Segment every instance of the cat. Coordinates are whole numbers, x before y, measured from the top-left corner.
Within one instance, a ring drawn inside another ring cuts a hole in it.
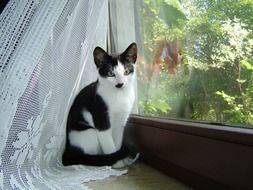
[[[98,79],[94,82],[82,89],[75,99],[70,109],[67,121],[66,142],[65,149],[62,158],[63,166],[79,164],[98,166],[111,165],[115,168],[123,167],[127,165],[128,150],[122,145],[124,128],[133,106],[135,99],[135,89],[134,85],[135,81],[135,64],[137,57],[137,47],[136,43],[131,43],[123,53],[119,54],[107,54],[106,51],[99,47],[96,47],[93,52],[94,61],[98,71]]]

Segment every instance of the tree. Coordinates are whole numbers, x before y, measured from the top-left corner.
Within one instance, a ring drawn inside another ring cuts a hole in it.
[[[142,30],[144,34],[144,55],[141,61],[139,72],[140,100],[140,106],[144,113],[150,115],[168,117],[172,117],[201,120],[208,120],[216,122],[253,125],[253,121],[252,117],[253,113],[253,91],[252,74],[253,62],[252,58],[253,20],[249,15],[253,15],[253,2],[248,0],[242,0],[238,1],[228,0],[221,1],[213,0],[187,0],[181,1],[173,0],[161,1],[144,0],[141,8]],[[180,42],[181,47],[177,54],[183,57],[180,63],[174,64],[173,73],[171,69],[171,65],[175,60],[166,44],[176,42]]]

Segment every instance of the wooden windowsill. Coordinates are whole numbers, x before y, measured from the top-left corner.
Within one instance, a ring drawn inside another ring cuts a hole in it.
[[[115,177],[111,177],[103,180],[93,181],[86,183],[86,184],[90,188],[94,190],[155,190],[153,189],[162,190],[192,190],[192,188],[188,187],[187,186],[172,178],[160,172],[141,162],[137,162],[132,165],[128,167],[128,170],[127,174],[121,176]]]
[[[253,175],[252,171],[253,167],[253,130],[241,128],[236,128],[182,121],[169,120],[145,117],[134,115],[129,119],[125,132],[125,143],[129,148],[140,152],[143,160],[158,169],[168,174],[197,189],[216,189],[242,189],[247,190],[253,187],[252,183]]]

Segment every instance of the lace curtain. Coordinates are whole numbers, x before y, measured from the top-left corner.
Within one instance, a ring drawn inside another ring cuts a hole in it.
[[[61,163],[61,156],[65,141],[65,125],[68,111],[75,96],[83,87],[96,79],[96,69],[93,63],[92,52],[95,46],[105,47],[108,27],[108,0],[78,0],[74,1],[60,0],[10,0],[0,16],[0,138],[0,189],[75,189],[87,189],[83,183],[90,180],[103,179],[111,175],[120,175],[127,171],[116,171],[108,167],[91,167],[77,166],[63,167]]]

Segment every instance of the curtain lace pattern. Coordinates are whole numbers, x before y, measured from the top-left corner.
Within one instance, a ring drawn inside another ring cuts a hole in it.
[[[65,0],[10,0],[0,16],[0,138],[0,189],[64,189],[68,190],[75,189],[89,189],[83,183],[92,180],[103,179],[112,175],[117,176],[123,174],[127,171],[114,170],[110,167],[69,166],[64,168],[61,163],[61,157],[65,142],[65,128],[68,111],[76,95],[83,87],[96,79],[97,75],[92,56],[93,49],[97,46],[105,47],[108,22],[108,0],[97,1],[93,0],[88,1],[84,0],[69,1]]]

